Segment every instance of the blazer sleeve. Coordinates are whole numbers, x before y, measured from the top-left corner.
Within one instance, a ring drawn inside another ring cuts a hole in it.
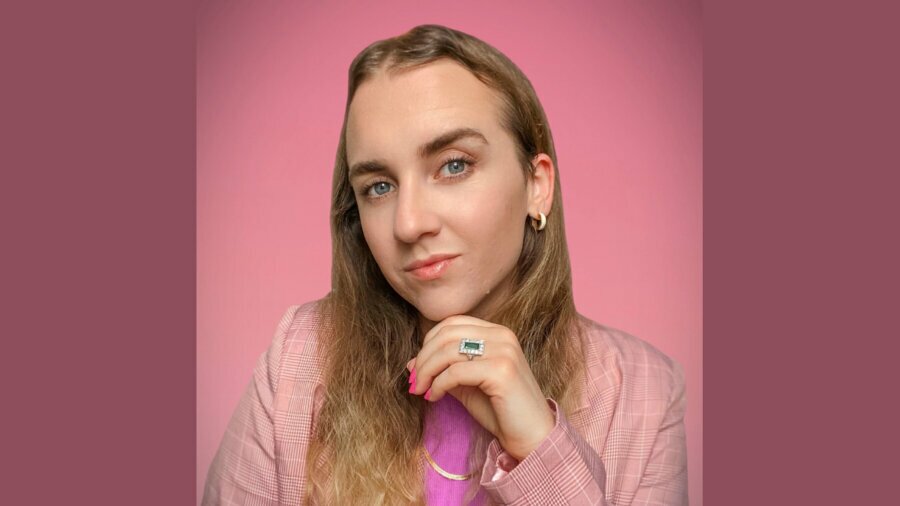
[[[555,415],[555,425],[544,441],[521,462],[517,462],[502,449],[496,438],[488,446],[488,455],[481,477],[481,485],[495,503],[503,505],[607,505],[603,489],[606,478],[605,468],[599,456],[569,423],[555,401],[547,399]]]
[[[251,504],[263,506],[275,506],[279,504],[279,485],[277,480],[274,407],[284,349],[289,327],[300,306],[291,306],[282,317],[270,346],[259,358],[253,371],[252,377],[239,402],[228,424],[220,445],[208,471],[201,506],[215,506]]]
[[[686,448],[684,418],[686,405],[684,377],[682,367],[675,362],[670,399],[666,406],[666,412],[658,429],[644,471],[632,500],[625,503],[607,499],[605,467],[600,457],[569,423],[554,400],[547,399],[556,416],[556,424],[546,439],[520,463],[504,452],[496,438],[491,442],[481,477],[481,485],[495,503],[503,505],[575,505],[684,506],[688,505]]]

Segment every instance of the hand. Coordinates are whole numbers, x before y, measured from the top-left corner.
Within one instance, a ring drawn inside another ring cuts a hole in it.
[[[466,315],[457,315],[446,318],[434,326],[424,337],[422,349],[406,366],[411,372],[411,393],[424,394],[427,400],[435,402],[448,393],[460,401],[474,419],[497,438],[500,444],[508,454],[521,461],[545,439],[555,425],[555,417],[527,362],[516,335],[508,328]],[[469,361],[465,355],[458,352],[461,338],[484,339],[485,353]]]

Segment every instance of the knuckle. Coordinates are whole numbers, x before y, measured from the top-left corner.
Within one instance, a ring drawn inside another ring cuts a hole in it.
[[[433,393],[444,390],[444,386],[449,383],[452,383],[453,379],[453,372],[451,368],[447,368],[440,374],[432,380],[431,385],[431,389]]]
[[[459,320],[459,316],[455,315],[446,318],[439,323],[440,327],[439,333],[443,331],[449,327],[456,325]]]
[[[495,361],[493,368],[497,377],[498,377],[502,380],[507,380],[512,378],[515,374],[515,367],[512,361],[505,357],[498,357]]]
[[[517,351],[516,346],[508,343],[504,343],[499,347],[498,354],[498,358],[502,359],[506,361],[511,362],[515,361],[518,355]]]
[[[442,343],[441,347],[444,352],[450,354],[454,353],[458,350],[459,344],[459,339],[452,336],[448,336],[448,338]]]
[[[443,380],[451,382],[456,381],[458,373],[458,369],[454,366],[457,364],[453,364],[447,368],[444,372],[444,376]]]
[[[460,337],[457,331],[459,329],[455,329],[452,327],[448,327],[444,326],[438,333],[435,337],[439,337],[441,341],[447,342],[458,341]]]

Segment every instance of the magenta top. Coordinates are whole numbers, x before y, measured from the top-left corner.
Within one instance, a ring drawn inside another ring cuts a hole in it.
[[[469,469],[468,454],[471,431],[479,425],[459,401],[450,394],[446,395],[431,405],[425,417],[424,436],[425,447],[439,467],[450,473],[463,475],[473,473],[472,477],[466,481],[451,480],[439,474],[426,462],[426,476],[425,481],[426,501],[429,506],[461,505],[464,493],[473,480],[480,481],[482,469]],[[469,506],[480,506],[486,503],[486,492],[482,487]]]

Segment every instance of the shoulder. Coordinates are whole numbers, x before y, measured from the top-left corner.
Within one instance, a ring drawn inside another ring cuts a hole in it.
[[[297,346],[317,348],[320,334],[327,324],[323,311],[324,305],[324,298],[288,307],[284,313],[279,324],[279,333],[287,346]]]
[[[266,353],[269,371],[273,374],[272,382],[275,387],[281,382],[321,384],[324,362],[320,341],[320,335],[328,323],[323,316],[323,298],[288,307],[279,321],[274,337]]]
[[[639,397],[643,400],[670,400],[684,385],[684,374],[681,365],[650,343],[623,330],[601,324],[579,314],[583,332],[583,341],[586,373],[589,391],[596,395],[611,390],[621,391],[633,398]]]

